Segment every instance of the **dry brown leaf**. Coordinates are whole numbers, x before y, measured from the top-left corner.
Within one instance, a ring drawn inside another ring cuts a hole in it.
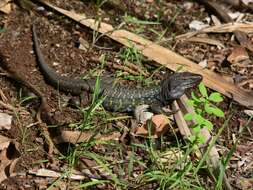
[[[141,126],[136,128],[134,132],[132,132],[132,135],[137,136],[153,138],[158,138],[165,134],[168,131],[170,123],[169,119],[165,116],[163,115],[154,115],[151,119],[151,120],[146,122],[146,123],[141,125]]]
[[[57,172],[49,169],[41,168],[43,169],[38,169],[37,171],[31,170],[30,169],[29,174],[31,174],[42,177],[48,177],[57,178],[65,176],[66,177],[64,174],[64,173]],[[87,178],[79,172],[75,171],[73,171],[72,174],[71,174],[67,177],[74,180],[83,180]]]
[[[0,130],[7,129],[8,131],[11,127],[12,120],[12,116],[9,115],[5,113],[0,113]]]
[[[251,117],[253,117],[253,110],[244,110],[244,113]]]
[[[84,131],[86,132],[79,131],[65,130],[61,130],[59,133],[59,135],[53,138],[54,142],[57,144],[67,142],[74,144],[77,143],[86,142],[91,138],[93,137],[97,140],[106,141],[112,140],[116,140],[116,141],[120,139],[121,134],[118,132],[114,132],[111,134],[101,135],[99,134],[94,137],[94,133],[95,132]]]
[[[235,47],[232,51],[230,55],[228,56],[227,60],[232,64],[237,63],[243,61],[250,58],[249,57],[249,56],[245,48],[240,46],[239,47]]]
[[[84,50],[86,52],[87,52],[90,46],[90,44],[85,40],[81,37],[79,39],[80,46],[79,44],[79,49]]]
[[[14,170],[17,162],[19,158],[20,154],[17,148],[17,143],[10,139],[4,136],[0,135],[0,175],[0,183],[6,179],[15,175]]]
[[[1,0],[0,3],[0,11],[6,14],[9,14],[11,11],[11,7],[10,0]]]
[[[59,135],[53,138],[54,142],[57,144],[67,142],[74,144],[76,143],[85,142],[89,140],[94,134],[95,133],[87,132],[77,131],[65,130],[61,130]]]
[[[184,157],[184,152],[180,149],[171,149],[165,152],[161,155],[161,162],[166,163],[166,162],[173,163],[175,164],[176,162]]]
[[[12,140],[4,136],[0,135],[0,151],[6,149],[9,145],[11,141]]]
[[[107,141],[113,140],[118,141],[120,139],[121,135],[121,133],[119,132],[113,132],[113,133],[105,135],[101,135],[101,137],[95,139],[98,139],[96,140]]]
[[[250,190],[251,189],[252,190],[253,188],[253,179],[251,178],[245,178],[241,177],[239,180],[241,188],[242,189],[246,190]]]

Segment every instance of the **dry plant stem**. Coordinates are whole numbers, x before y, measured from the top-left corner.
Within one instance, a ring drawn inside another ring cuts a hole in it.
[[[174,117],[180,132],[183,137],[187,138],[191,136],[191,132],[189,128],[188,127],[183,115],[182,111],[181,111],[179,106],[177,102],[178,101],[173,101],[172,106],[172,110],[180,110],[174,114]]]
[[[109,37],[118,42],[128,47],[135,47],[141,53],[148,58],[157,62],[174,71],[181,67],[190,72],[200,74],[204,77],[203,81],[206,86],[215,90],[233,99],[243,105],[247,107],[253,107],[253,96],[246,92],[242,90],[238,87],[233,84],[226,81],[219,75],[207,69],[203,69],[202,67],[187,59],[167,49],[137,35],[132,33],[125,30],[116,30],[110,25],[103,22],[98,23],[96,20],[87,18],[83,15],[81,15],[62,9],[44,1],[39,1],[42,3],[78,22]]]
[[[142,75],[146,77],[148,77],[149,74],[148,73],[144,71],[140,68],[134,64],[128,61],[126,61],[125,64],[130,68],[135,70]]]
[[[198,37],[193,37],[184,39],[183,40],[191,42],[205,43],[208,44],[223,47],[221,48],[225,48],[225,47],[220,41],[208,38]]]
[[[213,146],[210,151],[209,154],[209,161],[211,165],[214,169],[217,178],[218,178],[220,171],[220,160],[218,151],[215,146]],[[187,107],[187,103],[188,99],[186,95],[184,95],[179,99],[180,106],[182,109],[184,113],[184,114],[189,113],[193,113],[194,111],[192,107],[188,106]],[[207,128],[203,128],[201,131],[201,134],[207,139],[207,143],[199,146],[201,146],[206,147],[209,141],[210,142],[212,139],[212,137]],[[232,188],[230,184],[226,175],[225,173],[223,179],[223,184],[224,188],[228,190],[232,190]],[[204,155],[204,152],[203,153]]]
[[[0,90],[0,96],[3,101],[3,102],[7,102],[8,101],[7,97],[6,97],[1,89]],[[0,75],[1,75],[1,74],[0,73]]]
[[[225,23],[227,24],[223,24],[216,26],[212,26],[204,28],[198,31],[193,32],[189,32],[185,34],[179,35],[175,37],[172,38],[168,38],[161,41],[160,44],[163,43],[170,41],[174,39],[180,39],[189,38],[195,36],[199,34],[210,33],[231,33],[237,31],[242,31],[246,33],[253,33],[253,24],[246,23],[248,24],[240,23]]]
[[[121,70],[133,75],[139,75],[139,73],[131,69],[130,68],[123,65],[120,65],[112,63],[107,62],[107,65],[113,67],[115,69]]]
[[[7,109],[11,111],[15,111],[15,107],[14,107],[9,104],[7,104],[0,100],[0,106],[5,107],[3,108]]]

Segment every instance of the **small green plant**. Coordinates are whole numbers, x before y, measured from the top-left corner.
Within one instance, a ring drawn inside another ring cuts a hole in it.
[[[216,92],[214,92],[209,95],[205,86],[203,83],[200,83],[199,88],[198,86],[199,90],[201,96],[199,98],[193,91],[191,94],[191,98],[187,103],[194,108],[194,112],[190,113],[188,113],[183,117],[187,120],[189,121],[193,121],[196,123],[190,127],[193,129],[194,133],[189,139],[192,144],[196,145],[201,144],[205,142],[206,140],[200,133],[201,129],[207,126],[208,130],[212,130],[213,128],[213,123],[211,122],[207,119],[204,117],[207,115],[211,116],[212,115],[219,117],[224,117],[224,112],[214,104],[219,103],[223,101],[223,99],[220,93]]]
[[[141,64],[142,60],[143,60],[143,56],[142,55],[138,50],[138,49],[135,48],[133,44],[131,47],[129,47],[121,49],[120,53],[119,54],[120,59],[124,62],[128,61],[133,63],[140,64]]]

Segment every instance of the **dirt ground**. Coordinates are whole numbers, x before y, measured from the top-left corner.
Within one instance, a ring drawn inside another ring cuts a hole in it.
[[[43,95],[47,101],[48,107],[46,116],[42,115],[42,120],[46,126],[67,126],[73,123],[77,123],[83,118],[83,114],[77,109],[67,105],[67,101],[74,96],[59,91],[46,83],[38,67],[33,48],[31,26],[35,23],[43,54],[47,62],[51,66],[60,74],[74,78],[93,76],[95,71],[116,76],[116,69],[109,66],[101,67],[100,57],[106,55],[111,64],[119,61],[118,53],[125,47],[106,37],[101,38],[87,51],[79,50],[79,38],[82,38],[89,43],[93,43],[94,32],[63,16],[46,7],[42,11],[38,7],[43,6],[39,3],[36,8],[28,11],[14,3],[10,14],[0,14],[0,27],[5,29],[0,35],[0,53],[6,65],[19,73],[27,81],[36,87]],[[0,105],[0,111],[15,116],[10,130],[1,131],[1,134],[15,140],[19,143],[20,158],[15,170],[18,175],[8,178],[0,185],[0,189],[45,189],[55,180],[50,178],[36,177],[27,173],[31,170],[35,170],[39,168],[47,168],[56,169],[64,167],[64,163],[48,154],[48,150],[41,125],[37,123],[36,114],[40,101],[37,99],[21,103],[22,98],[33,94],[17,82],[3,75],[5,70],[3,65],[0,78],[1,99],[17,109],[12,111]],[[126,4],[129,15],[135,16],[140,19],[155,21],[159,10],[162,25],[153,25],[153,30],[161,32],[169,25],[164,37],[168,39],[172,35],[186,34],[189,30],[188,24],[194,20],[202,20],[209,15],[201,4],[189,2],[189,6],[183,1],[162,1],[158,3],[154,1],[135,1],[131,4]],[[237,43],[231,40],[231,34],[213,34],[208,37],[221,41],[227,47],[221,50],[214,46],[199,43],[171,41],[161,44],[197,63],[206,58],[209,62],[208,68],[227,76],[234,76],[238,75],[225,60]],[[253,143],[252,138],[253,122],[251,121],[241,137],[234,155],[230,161],[227,170],[227,176],[235,189],[242,189],[241,181],[253,178]],[[50,0],[51,3],[62,8],[80,13],[84,12],[91,18],[101,17],[102,20],[115,26],[121,23],[125,12],[119,7],[118,9],[112,5],[104,5],[98,8],[94,1],[58,0]],[[218,139],[218,147],[221,146],[220,153],[229,151],[234,143],[233,139],[248,121],[248,116],[243,112],[246,108],[237,104],[230,99],[226,98],[220,106],[224,111],[227,118],[233,112],[229,125]],[[156,34],[147,29],[148,25],[143,25],[141,29],[141,35],[153,41],[158,39]],[[148,77],[152,74],[155,63],[144,59],[143,67],[147,69]],[[225,119],[210,118],[216,126],[221,127]],[[157,81],[164,77],[162,71],[154,75],[153,79]],[[125,29],[138,33],[134,24],[129,24]],[[127,119],[122,122],[126,126],[130,126],[132,119]],[[117,122],[107,123],[106,127],[117,127]],[[241,76],[251,79],[253,75],[247,73]],[[136,85],[137,81],[124,81],[130,85]],[[90,100],[85,99],[84,105],[89,105]],[[109,113],[113,115],[125,116],[126,114]],[[245,90],[252,91],[251,87],[246,86]],[[250,21],[251,14],[247,18]],[[219,130],[215,129],[214,134]]]

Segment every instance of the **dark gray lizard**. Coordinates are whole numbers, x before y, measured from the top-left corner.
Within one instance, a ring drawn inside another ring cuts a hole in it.
[[[201,75],[188,72],[183,72],[181,73],[176,73],[170,76],[164,80],[158,85],[151,87],[141,88],[137,88],[119,85],[119,84],[112,85],[112,83],[105,80],[100,80],[101,95],[105,98],[103,102],[104,108],[110,111],[121,112],[133,112],[136,106],[145,104],[149,105],[158,110],[172,101],[179,98],[184,94],[186,90],[196,86],[203,80]],[[68,92],[75,95],[80,95],[83,91],[93,92],[96,83],[96,79],[90,79],[86,80],[78,79],[73,79],[58,75],[53,69],[48,66],[40,49],[37,35],[36,30],[33,24],[32,30],[33,34],[33,38],[35,51],[40,69],[45,79],[48,83],[61,91]]]

